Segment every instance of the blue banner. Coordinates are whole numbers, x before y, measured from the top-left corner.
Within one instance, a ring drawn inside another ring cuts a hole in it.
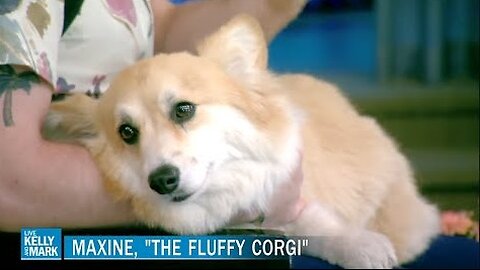
[[[299,239],[290,239],[261,236],[64,236],[64,259],[84,259],[88,260],[97,259],[147,259],[172,260],[179,259],[183,260],[194,259],[222,260],[229,259],[284,259],[290,256],[301,255],[302,249],[308,245],[308,241]]]
[[[66,235],[62,236],[62,230],[58,228],[22,228],[21,233],[21,260],[28,260],[88,260],[192,260],[267,259],[287,259],[291,256],[302,255],[303,250],[308,244],[308,239],[295,238],[291,239],[279,236],[255,235],[219,235],[185,236],[162,236],[158,235],[144,236],[123,235],[119,236],[91,235]]]

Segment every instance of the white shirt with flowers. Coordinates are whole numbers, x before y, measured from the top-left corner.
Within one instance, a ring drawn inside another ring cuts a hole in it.
[[[99,94],[106,90],[112,77],[122,69],[143,58],[153,56],[153,17],[149,1],[145,0],[85,0],[79,12],[66,32],[62,35],[64,16],[64,0],[2,0],[0,7],[0,64],[19,65],[28,66],[44,79],[49,82],[57,92],[83,92],[93,94]]]

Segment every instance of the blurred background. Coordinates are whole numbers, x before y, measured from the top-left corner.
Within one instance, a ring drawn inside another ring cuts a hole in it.
[[[280,72],[299,72],[308,73],[337,84],[362,113],[374,116],[397,141],[401,149],[411,160],[422,193],[444,210],[462,210],[473,211],[477,220],[479,211],[479,6],[480,0],[310,0],[303,13],[270,44],[270,64],[273,70]]]

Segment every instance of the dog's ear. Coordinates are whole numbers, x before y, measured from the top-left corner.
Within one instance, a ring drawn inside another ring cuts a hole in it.
[[[43,137],[49,140],[80,144],[86,146],[98,135],[95,123],[94,115],[98,101],[83,94],[76,94],[66,97],[64,100],[52,102],[49,111],[43,124],[42,133]]]
[[[217,31],[210,35],[197,46],[197,50],[200,56],[208,58],[220,64],[232,76],[242,79],[246,79],[253,74],[258,73],[258,71],[266,69],[267,65],[267,47],[265,38],[260,25],[254,17],[244,14],[240,14],[233,18]]]

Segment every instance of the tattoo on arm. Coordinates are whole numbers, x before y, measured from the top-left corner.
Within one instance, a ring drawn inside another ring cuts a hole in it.
[[[18,90],[22,90],[29,94],[33,83],[39,83],[40,79],[36,73],[30,70],[16,73],[18,72],[10,65],[0,65],[0,97],[4,96],[3,103],[3,122],[5,126],[13,126],[14,124],[12,113],[12,97],[13,91]]]

